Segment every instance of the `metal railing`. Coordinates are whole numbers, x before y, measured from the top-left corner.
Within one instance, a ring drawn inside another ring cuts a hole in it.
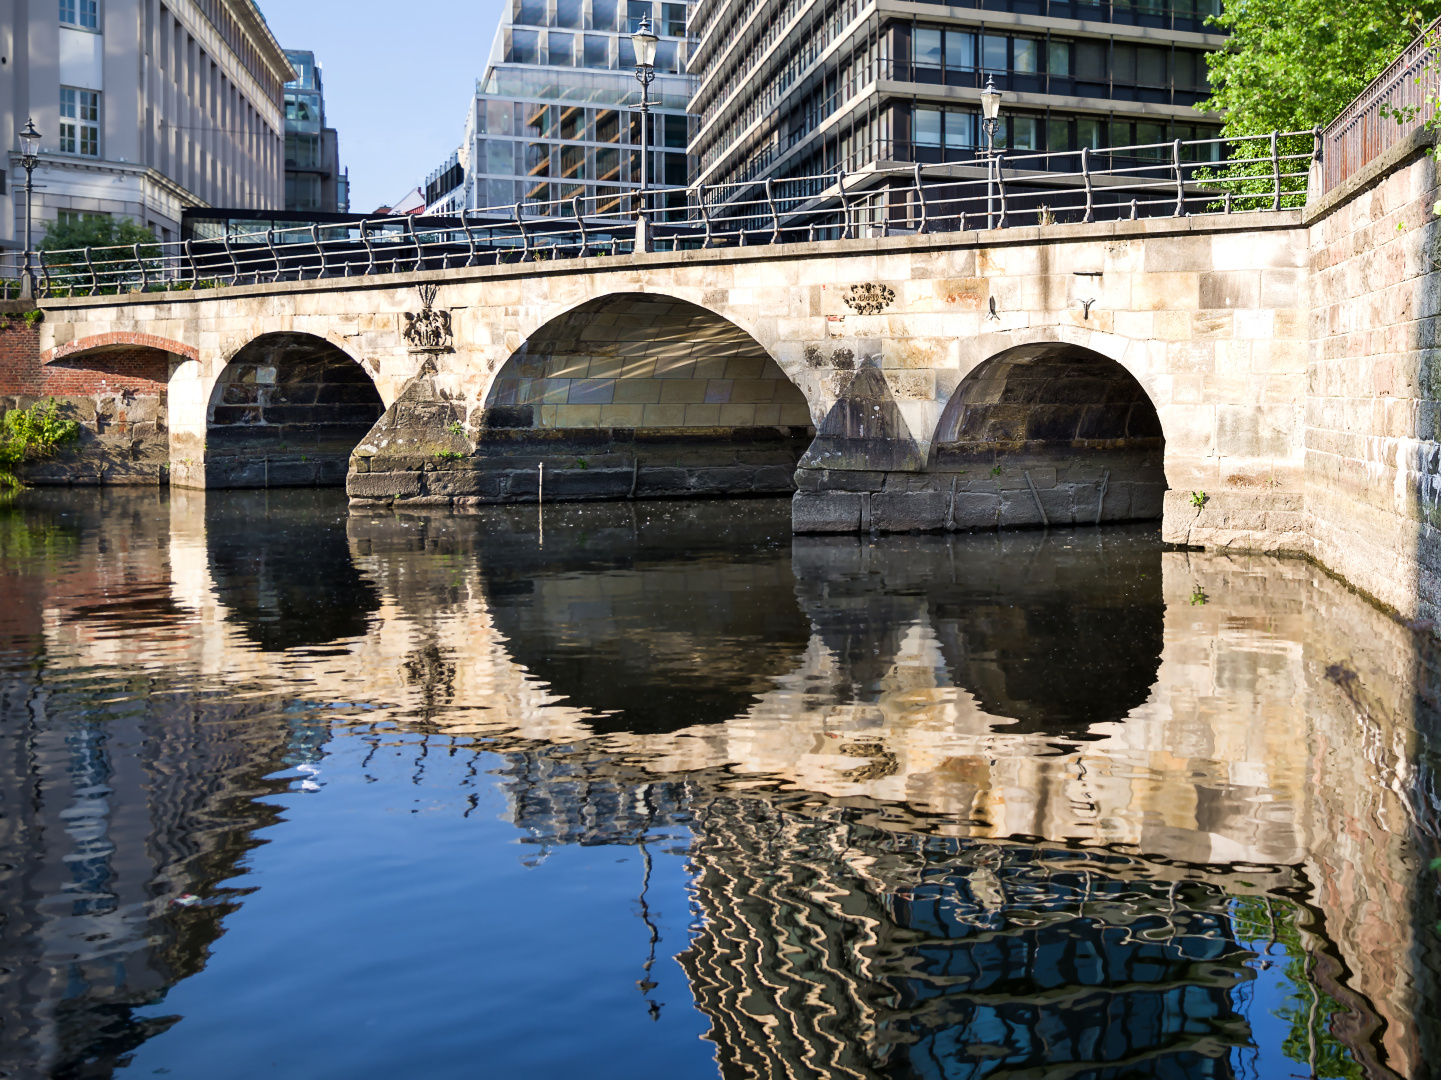
[[[1323,192],[1333,190],[1391,147],[1425,125],[1434,112],[1441,81],[1436,44],[1440,18],[1425,29],[1406,50],[1362,91],[1322,133]]]
[[[1319,144],[1315,131],[1226,140],[1203,140],[1054,153],[1001,154],[955,162],[883,167],[860,172],[648,191],[644,199],[636,192],[491,207],[446,217],[385,216],[346,223],[231,231],[208,238],[41,252],[36,257],[36,296],[47,297],[181,290],[631,254],[638,250],[678,251],[1129,219],[1275,211],[1305,204],[1307,179]],[[18,292],[21,253],[11,252],[0,269],[7,297]]]

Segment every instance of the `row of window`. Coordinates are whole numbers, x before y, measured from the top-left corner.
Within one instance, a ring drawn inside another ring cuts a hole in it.
[[[1063,152],[1123,146],[1144,146],[1167,143],[1179,138],[1185,141],[1218,137],[1219,129],[1209,125],[1181,124],[1158,121],[1066,116],[1060,114],[1038,115],[1002,114],[994,143],[995,149],[1019,152]],[[986,144],[978,110],[916,105],[911,116],[911,143],[918,149],[976,150]],[[1203,149],[1206,159],[1219,157],[1219,143]]]
[[[681,38],[686,36],[687,7],[685,3],[653,3],[649,0],[549,0],[514,0],[512,11],[512,24],[578,30],[601,30],[633,33],[638,30],[643,19],[649,19],[653,32],[659,35]]]
[[[1192,32],[1218,33],[1218,29],[1208,23],[1210,18],[1221,13],[1221,0],[920,0],[952,7],[1007,12],[1061,19],[1093,21]]]
[[[478,208],[507,209],[519,202],[527,208],[522,213],[533,215],[555,215],[568,216],[572,211],[572,199],[581,198],[581,212],[586,215],[620,213],[635,210],[634,187],[605,184],[523,180],[490,179],[482,181],[476,192],[475,201]],[[684,180],[654,179],[650,182],[670,187],[684,186]],[[661,197],[652,196],[658,202]]]
[[[1130,83],[1149,86],[1204,90],[1208,87],[1205,51],[1102,40],[1019,37],[917,26],[911,32],[911,54],[914,65],[934,70],[1005,72],[1036,75],[1044,74],[1099,83]]]
[[[640,143],[640,117],[638,112],[609,109],[597,109],[565,104],[526,102],[489,101],[482,104],[476,123],[477,134],[496,136],[512,136],[598,143]],[[686,115],[651,112],[651,126],[647,141],[651,145],[684,148],[688,142],[689,119]]]
[[[640,151],[613,147],[598,147],[569,143],[532,143],[504,140],[485,140],[476,146],[474,165],[478,175],[530,177],[535,178],[558,177],[574,181],[587,180],[618,183],[639,183]],[[683,186],[689,181],[688,163],[684,152],[652,151],[651,156],[651,181]],[[437,189],[441,193],[455,186],[458,182]]]
[[[507,31],[506,61],[513,63],[562,67],[580,67],[603,70],[619,70],[632,69],[636,66],[633,43],[630,37],[572,33],[553,30],[543,31],[514,28]],[[657,43],[654,64],[656,71],[664,73],[682,73],[685,65],[683,43],[671,40],[661,40]]]

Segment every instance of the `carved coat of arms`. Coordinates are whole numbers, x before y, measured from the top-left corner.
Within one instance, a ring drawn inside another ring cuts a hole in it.
[[[403,339],[411,346],[411,352],[441,353],[454,351],[450,312],[436,309],[432,306],[439,288],[434,284],[418,285],[422,308],[419,313],[404,312],[406,324],[402,332]]]
[[[844,295],[842,299],[846,306],[859,315],[878,314],[895,301],[895,293],[891,288],[883,284],[865,283],[852,286]]]

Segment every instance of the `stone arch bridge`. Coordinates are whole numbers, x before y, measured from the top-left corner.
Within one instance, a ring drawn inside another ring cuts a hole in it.
[[[1299,210],[703,250],[43,301],[42,362],[82,367],[118,350],[167,353],[171,484],[194,487],[345,483],[356,502],[463,506],[512,501],[794,492],[798,531],[961,529],[1163,517],[1172,541],[1302,550],[1303,428],[1307,372],[1306,233]]]

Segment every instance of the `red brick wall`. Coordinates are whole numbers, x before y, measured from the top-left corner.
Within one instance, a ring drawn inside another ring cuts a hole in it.
[[[140,394],[163,395],[166,391],[169,372],[169,354],[157,349],[137,348],[102,352],[44,365],[40,364],[39,327],[28,326],[22,317],[0,315],[0,395],[49,396],[80,396],[115,393],[124,390]]]

